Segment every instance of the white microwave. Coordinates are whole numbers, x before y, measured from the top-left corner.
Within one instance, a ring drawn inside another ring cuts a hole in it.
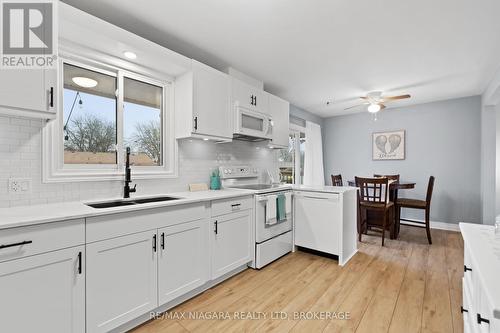
[[[236,105],[236,116],[234,133],[234,137],[238,139],[242,139],[250,141],[256,141],[267,140],[272,138],[273,121],[271,116],[260,112],[255,111]]]

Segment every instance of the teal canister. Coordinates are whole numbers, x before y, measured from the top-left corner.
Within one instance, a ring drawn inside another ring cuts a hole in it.
[[[213,190],[220,190],[221,188],[221,182],[218,168],[211,173],[210,180],[210,189]]]

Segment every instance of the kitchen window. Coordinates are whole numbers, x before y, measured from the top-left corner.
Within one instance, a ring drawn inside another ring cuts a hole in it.
[[[75,61],[67,59],[60,61],[60,70],[57,118],[49,123],[44,129],[43,177],[45,182],[60,181],[73,181],[113,179],[121,179],[123,175],[125,152],[126,146],[131,148],[131,161],[134,179],[147,178],[172,177],[176,175],[175,155],[176,151],[173,129],[170,82],[159,80],[143,74],[134,73],[118,68],[88,61]]]

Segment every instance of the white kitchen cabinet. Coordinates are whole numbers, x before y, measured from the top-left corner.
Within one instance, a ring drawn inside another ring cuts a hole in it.
[[[237,105],[251,110],[260,112],[265,114],[269,114],[269,101],[268,94],[263,90],[248,84],[238,79],[233,77],[231,80],[231,86],[232,106]]]
[[[221,140],[231,140],[233,133],[233,117],[230,108],[230,80],[228,75],[194,60],[192,60],[192,67],[190,71],[175,79],[175,112],[176,136],[178,139],[191,137],[220,139]]]
[[[0,332],[14,332],[25,333],[40,332],[63,333],[85,333],[85,277],[84,246],[78,246],[0,263]]]
[[[158,230],[159,243],[158,266],[158,277],[159,305],[164,304],[202,285],[208,281],[210,265],[208,246],[208,227],[209,221],[206,219],[185,223],[164,228]]]
[[[462,286],[463,290],[462,307],[464,326],[464,332],[487,333],[500,332],[500,288],[498,282],[498,277],[500,274],[500,255],[494,250],[500,247],[500,238],[495,233],[493,226],[464,223],[460,223],[460,228],[464,241],[464,269]]]
[[[212,225],[212,279],[215,279],[251,261],[252,257],[251,246],[252,210],[245,210],[240,212],[223,215],[213,218]]]
[[[158,246],[156,230],[152,230],[88,244],[87,249],[87,333],[96,332],[106,332],[123,324],[157,307],[157,256]]]
[[[289,102],[286,101],[274,95],[268,94],[269,98],[269,110],[272,117],[273,123],[271,145],[272,143],[273,148],[288,148],[289,142]]]
[[[0,69],[0,114],[24,117],[50,119],[55,118],[57,90],[57,69]]]

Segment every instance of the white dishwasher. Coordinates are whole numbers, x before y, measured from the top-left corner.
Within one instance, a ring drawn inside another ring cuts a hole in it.
[[[356,228],[356,200],[354,191],[337,193],[306,191],[297,191],[295,194],[295,209],[294,227],[295,235],[294,245],[338,256],[340,265],[344,265],[357,251]]]

